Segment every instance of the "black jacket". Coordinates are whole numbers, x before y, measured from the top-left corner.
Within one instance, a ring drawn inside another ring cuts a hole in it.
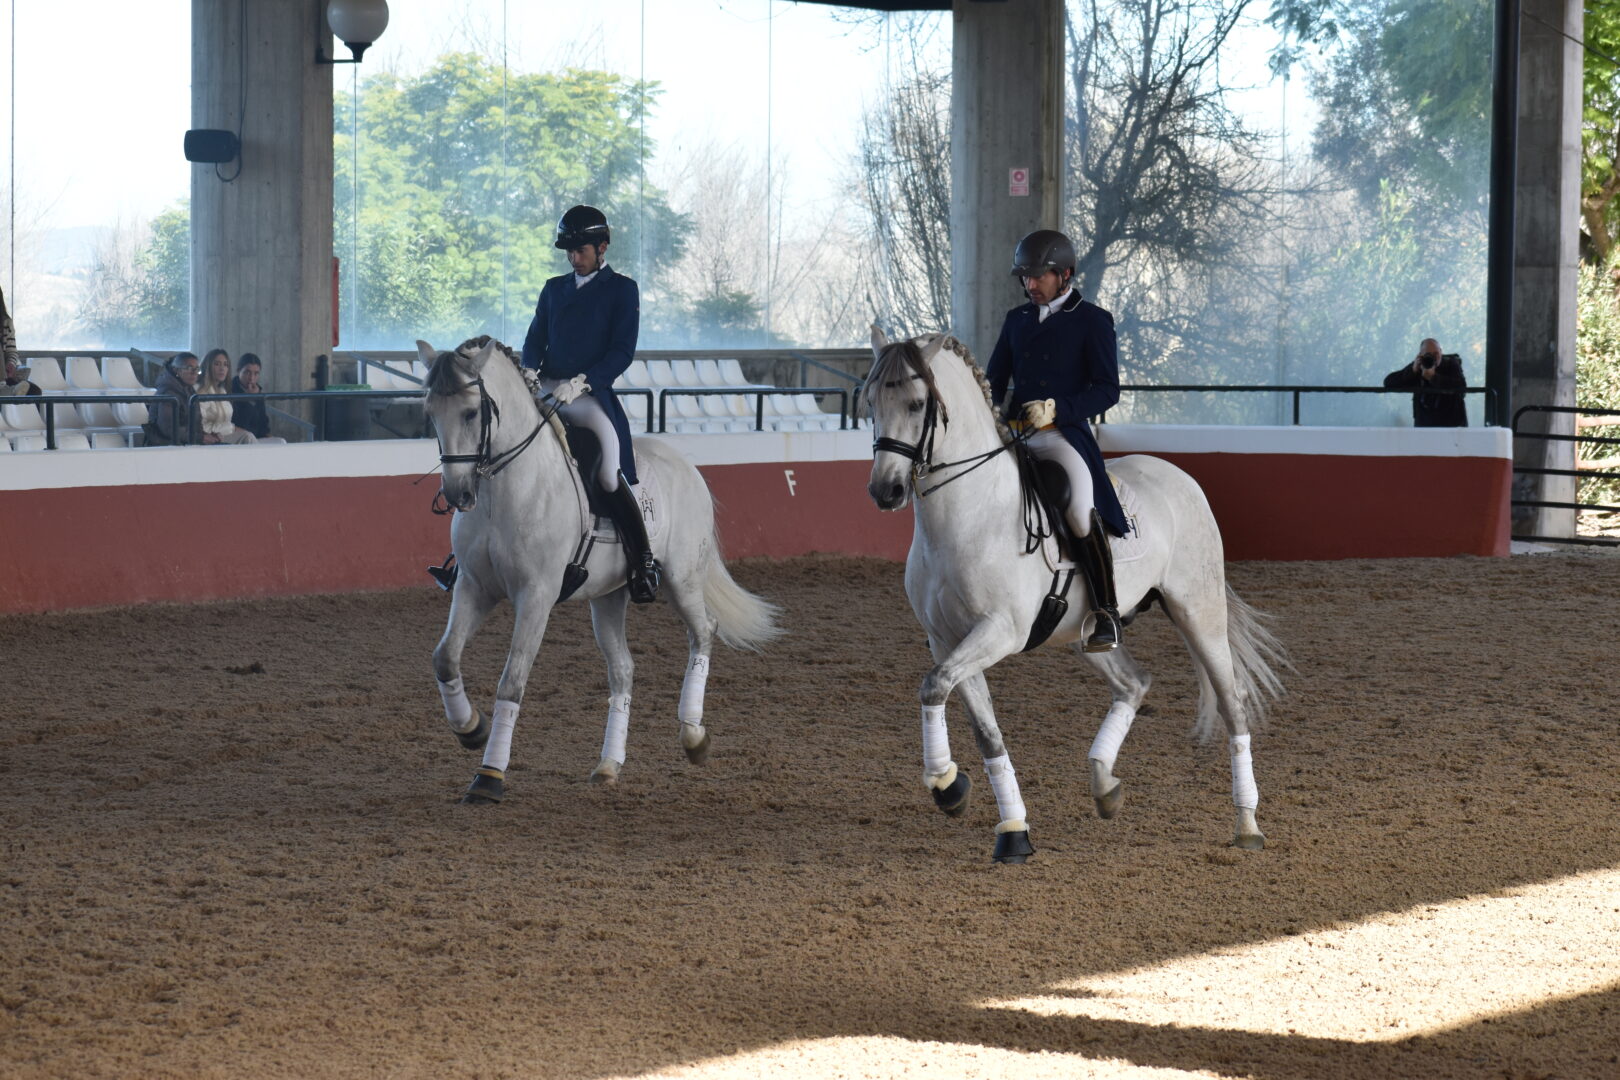
[[[262,401],[239,401],[232,402],[232,419],[235,426],[251,432],[255,437],[262,438],[268,436],[270,428],[266,407]],[[249,393],[242,384],[239,377],[233,376],[230,393],[235,394]]]
[[[1438,362],[1433,380],[1425,381],[1409,362],[1385,377],[1383,386],[1388,389],[1414,389],[1412,404],[1414,427],[1464,427],[1468,425],[1463,394],[1447,394],[1427,392],[1432,389],[1464,389],[1467,385],[1458,354],[1443,354]]]

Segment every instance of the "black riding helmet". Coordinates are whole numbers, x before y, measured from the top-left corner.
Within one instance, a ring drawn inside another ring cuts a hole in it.
[[[1069,238],[1056,230],[1042,229],[1027,234],[1017,245],[1012,260],[1012,275],[1019,278],[1038,276],[1048,270],[1066,271],[1071,275],[1076,271],[1077,259],[1074,247]]]
[[[605,215],[595,207],[584,205],[576,205],[564,213],[557,226],[555,248],[566,250],[610,242],[610,230]]]

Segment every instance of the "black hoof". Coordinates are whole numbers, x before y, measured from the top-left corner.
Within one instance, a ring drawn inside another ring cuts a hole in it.
[[[1028,857],[1034,854],[1034,849],[1030,842],[1027,829],[1021,831],[998,833],[993,854],[993,861],[998,863],[1021,864],[1027,861]]]
[[[949,816],[958,817],[964,813],[971,789],[971,782],[967,774],[959,770],[953,782],[944,789],[931,788],[931,794],[938,808]]]
[[[460,801],[464,805],[486,805],[498,803],[504,798],[504,774],[499,770],[480,766]]]
[[[470,732],[453,732],[463,748],[470,750],[482,750],[487,741],[491,728],[490,717],[478,710],[478,722]]]

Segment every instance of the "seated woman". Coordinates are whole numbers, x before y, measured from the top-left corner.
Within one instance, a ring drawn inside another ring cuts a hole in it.
[[[179,404],[174,406],[165,401],[154,400],[149,407],[150,420],[144,425],[146,446],[182,445],[188,442],[189,432],[188,405],[195,393],[200,369],[197,357],[189,351],[182,351],[169,359],[154,384],[155,398],[174,398]]]
[[[208,445],[252,443],[258,441],[254,434],[235,425],[232,418],[232,407],[229,401],[201,402],[198,407],[200,426],[202,433],[201,442]],[[203,363],[197,393],[199,397],[223,395],[230,391],[231,361],[225,349],[216,348],[208,352]]]
[[[262,401],[239,400],[232,403],[232,420],[237,427],[248,431],[258,438],[263,439],[269,435],[270,425],[266,407]],[[237,363],[237,375],[232,379],[230,393],[235,394],[258,394],[262,392],[259,382],[262,365],[257,354],[249,352],[241,355]]]

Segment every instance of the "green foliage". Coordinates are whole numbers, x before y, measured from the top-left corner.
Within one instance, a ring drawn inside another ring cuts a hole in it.
[[[160,213],[151,223],[144,243],[135,251],[129,235],[116,231],[97,251],[78,313],[79,320],[104,343],[122,346],[132,344],[153,348],[186,344],[189,335],[190,297],[189,206],[182,202]]]
[[[1577,360],[1576,405],[1581,408],[1620,410],[1620,313],[1615,294],[1615,264],[1602,268],[1583,263],[1579,269],[1577,301]],[[1620,480],[1581,479],[1578,501],[1620,505]],[[1598,444],[1578,444],[1578,453],[1584,458],[1620,457],[1615,447]],[[1616,429],[1599,429],[1596,434],[1613,436]],[[1611,468],[1604,471],[1620,472],[1620,468]]]
[[[568,270],[553,244],[556,221],[569,206],[584,202],[603,208],[614,228],[609,261],[632,277],[679,257],[690,223],[670,208],[662,192],[642,185],[642,155],[654,152],[641,133],[642,117],[656,103],[657,87],[605,72],[517,73],[503,69],[474,54],[459,53],[441,56],[431,69],[417,76],[371,75],[362,85],[357,126],[351,97],[336,100],[335,251],[347,263],[358,257],[359,282],[344,284],[341,316],[347,336],[358,346],[403,347],[416,337],[450,340],[488,331],[509,341],[520,339],[545,279]]]
[[[1583,75],[1582,164],[1583,255],[1590,261],[1602,262],[1607,260],[1620,219],[1616,195],[1620,193],[1620,66],[1612,61],[1620,56],[1620,4],[1588,4],[1584,27],[1586,46]]]

